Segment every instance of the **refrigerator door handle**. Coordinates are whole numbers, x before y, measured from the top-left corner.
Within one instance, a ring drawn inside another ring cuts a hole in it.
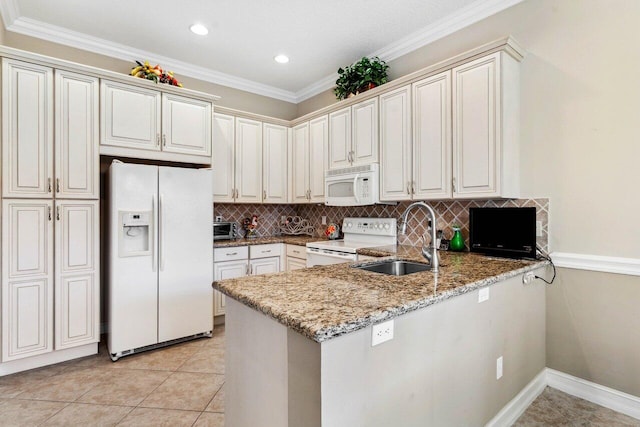
[[[164,270],[165,261],[164,252],[164,231],[165,225],[164,223],[165,219],[164,210],[163,212],[164,206],[164,195],[161,193],[159,197],[159,217],[160,221],[159,228],[159,242],[158,247],[159,245],[160,261],[160,271]]]
[[[152,260],[152,271],[155,273],[157,270],[157,248],[158,248],[156,236],[154,232],[154,240],[156,244],[154,246]],[[155,195],[152,195],[152,207],[153,225],[157,224],[157,215],[156,200]]]

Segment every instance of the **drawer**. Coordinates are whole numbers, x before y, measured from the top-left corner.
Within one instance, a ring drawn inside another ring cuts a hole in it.
[[[250,260],[251,259],[263,258],[268,257],[277,257],[281,256],[283,244],[279,243],[274,244],[254,245],[249,247]]]
[[[214,262],[230,261],[237,260],[247,259],[249,251],[247,246],[238,246],[236,247],[230,247],[214,248]]]
[[[287,244],[286,247],[286,254],[288,257],[292,257],[306,260],[306,247],[297,245]]]

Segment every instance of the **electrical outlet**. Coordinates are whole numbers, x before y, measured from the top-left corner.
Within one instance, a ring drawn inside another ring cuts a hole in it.
[[[379,324],[373,325],[372,330],[372,347],[382,343],[393,339],[394,333],[394,320],[390,320]]]
[[[479,288],[478,299],[478,303],[480,303],[489,300],[490,293],[489,288],[490,287],[485,287],[480,289]]]
[[[542,221],[536,221],[536,235],[537,237],[541,237],[542,235]]]
[[[497,358],[496,363],[496,378],[497,380],[501,378],[503,375],[503,356],[501,356]]]
[[[327,218],[326,216],[322,216],[322,220],[321,224],[324,225],[328,224],[327,223]]]
[[[281,216],[281,224],[285,224],[286,222],[287,217],[285,216]]]
[[[529,284],[533,282],[535,278],[535,276],[533,272],[526,272],[522,277],[522,283],[526,285],[527,284]]]

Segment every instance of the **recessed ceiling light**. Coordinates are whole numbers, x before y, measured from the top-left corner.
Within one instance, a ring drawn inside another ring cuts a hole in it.
[[[289,58],[285,55],[281,54],[276,56],[275,55],[274,60],[277,62],[282,64],[287,63],[289,62]]]
[[[208,30],[204,25],[200,24],[192,24],[194,25],[190,26],[190,30],[194,33],[198,35],[203,35],[203,36],[208,34]]]

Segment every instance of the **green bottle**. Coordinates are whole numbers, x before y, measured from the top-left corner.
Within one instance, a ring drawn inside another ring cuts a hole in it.
[[[449,245],[449,249],[452,251],[463,251],[465,246],[463,237],[462,237],[459,226],[452,226],[454,233]]]

